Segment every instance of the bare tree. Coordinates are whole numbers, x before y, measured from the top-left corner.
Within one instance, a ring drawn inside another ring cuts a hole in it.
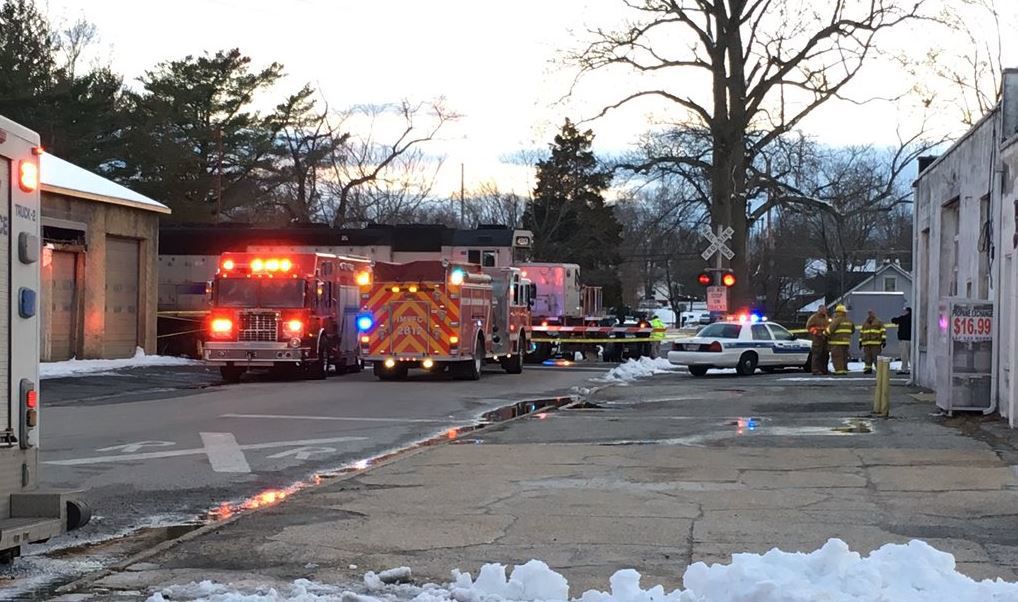
[[[575,55],[582,74],[617,67],[645,76],[648,84],[604,108],[600,115],[641,99],[659,99],[683,112],[685,123],[710,133],[710,156],[670,156],[668,161],[701,169],[709,174],[711,222],[734,227],[732,266],[738,277],[736,298],[749,298],[748,253],[750,166],[765,148],[798,126],[806,116],[831,99],[842,97],[845,88],[874,54],[874,43],[879,33],[918,16],[924,0],[792,0],[620,0],[638,16],[618,31],[596,30],[594,42]],[[710,83],[699,97],[692,93],[689,83],[701,80]],[[664,82],[681,82],[666,87]]]
[[[430,157],[419,148],[410,150],[389,161],[384,173],[351,189],[348,199],[346,223],[350,224],[387,223],[387,224],[416,222],[430,200],[436,176],[442,165],[442,159]],[[385,161],[387,149],[375,148],[375,162]]]
[[[325,170],[331,166],[333,154],[349,140],[349,134],[334,132],[327,121],[327,109],[318,111],[314,97],[315,92],[310,86],[306,86],[277,106],[272,127],[276,132],[274,176],[277,181],[277,186],[270,204],[284,212],[288,222],[310,223],[325,218],[325,212],[322,179]]]
[[[1018,15],[1011,0],[1003,2],[1012,8],[1010,12],[1002,12],[999,0],[951,0],[944,8],[938,19],[947,27],[943,36],[930,46],[923,61],[916,63],[908,59],[901,61],[911,71],[916,82],[917,91],[924,97],[927,104],[933,104],[942,110],[959,111],[962,124],[967,128],[972,126],[997,105],[1000,99],[1003,74],[1003,31],[1011,31],[1018,23]]]
[[[78,64],[86,50],[98,42],[98,30],[94,23],[88,21],[80,16],[75,22],[63,28],[59,31],[56,39],[57,47],[62,56],[62,63],[60,67],[69,81],[76,80]]]
[[[354,220],[363,219],[369,206],[378,207],[380,203],[402,207],[415,201],[408,199],[410,182],[400,181],[400,173],[412,172],[427,162],[421,147],[436,137],[444,125],[458,117],[439,102],[414,104],[405,101],[397,105],[376,105],[355,107],[336,116],[333,130],[353,132],[331,156],[333,174],[328,185],[331,195],[331,221],[334,227],[341,227]],[[379,141],[379,132],[392,118],[400,121],[390,142]],[[381,189],[394,192],[397,200],[382,201]],[[354,200],[358,203],[357,215],[352,214]],[[370,184],[375,185],[373,190],[364,188]]]

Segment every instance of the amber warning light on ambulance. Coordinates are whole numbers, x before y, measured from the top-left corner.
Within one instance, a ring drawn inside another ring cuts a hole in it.
[[[19,164],[19,186],[22,191],[29,193],[33,192],[38,189],[39,181],[39,171],[38,164],[33,161],[21,161]]]

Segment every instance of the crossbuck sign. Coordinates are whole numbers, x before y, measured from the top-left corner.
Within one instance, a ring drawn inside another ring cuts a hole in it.
[[[734,253],[725,243],[734,235],[734,230],[730,227],[723,228],[719,225],[717,234],[715,234],[709,225],[703,225],[700,231],[702,236],[707,239],[710,244],[701,255],[704,260],[708,260],[714,255],[719,252],[725,259],[730,260],[734,257]]]

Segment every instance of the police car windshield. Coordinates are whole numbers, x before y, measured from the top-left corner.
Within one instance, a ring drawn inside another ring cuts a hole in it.
[[[697,336],[702,337],[738,339],[740,335],[741,329],[741,324],[719,323],[714,323],[702,329]]]
[[[227,278],[216,281],[216,305],[220,307],[249,308],[287,308],[302,307],[304,303],[304,281],[292,279],[247,279]]]

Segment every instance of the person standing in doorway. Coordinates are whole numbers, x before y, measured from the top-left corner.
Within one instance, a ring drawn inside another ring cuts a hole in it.
[[[847,308],[843,305],[838,305],[835,309],[834,317],[827,327],[826,332],[830,347],[830,352],[834,370],[834,375],[848,375],[848,364],[849,348],[856,325],[847,317]]]
[[[828,375],[829,351],[826,330],[830,321],[826,306],[820,305],[817,311],[810,316],[806,324],[806,328],[812,340],[811,353],[812,375]]]
[[[897,326],[897,335],[899,343],[899,351],[901,359],[901,365],[898,374],[910,374],[910,363],[912,320],[912,307],[905,307],[905,313],[892,319],[891,322]]]

